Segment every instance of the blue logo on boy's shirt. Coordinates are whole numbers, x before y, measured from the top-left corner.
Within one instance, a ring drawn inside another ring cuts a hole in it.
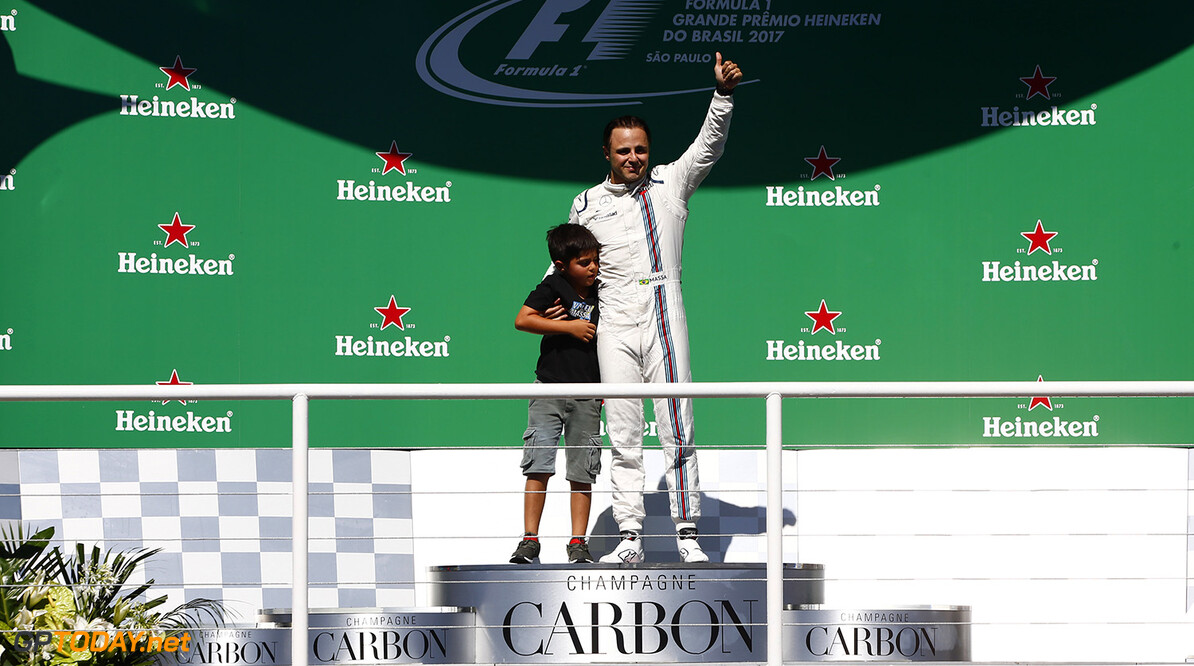
[[[588,304],[582,301],[574,301],[569,309],[569,313],[573,318],[591,321],[592,313],[594,306]]]

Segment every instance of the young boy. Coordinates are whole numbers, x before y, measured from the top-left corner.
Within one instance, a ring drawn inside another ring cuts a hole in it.
[[[549,383],[600,382],[595,339],[598,320],[597,276],[599,271],[599,243],[589,230],[579,225],[565,223],[548,230],[547,237],[549,253],[555,269],[530,294],[516,317],[515,329],[543,336],[536,370],[537,382]],[[589,563],[593,561],[586,540],[591,502],[591,486],[600,470],[600,399],[547,398],[530,400],[528,426],[524,436],[524,454],[521,466],[526,479],[524,501],[524,536],[509,561],[524,564],[537,559],[540,552],[538,534],[548,480],[555,472],[556,451],[562,432],[566,447],[566,477],[570,484],[572,537],[567,547],[569,563]],[[557,302],[564,307],[568,315],[566,319],[548,319],[543,313]]]

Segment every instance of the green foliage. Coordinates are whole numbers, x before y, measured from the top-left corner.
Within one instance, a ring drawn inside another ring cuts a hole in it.
[[[222,602],[208,599],[193,600],[170,610],[159,610],[168,601],[165,595],[142,601],[155,583],[154,579],[135,585],[128,583],[139,566],[158,553],[161,549],[139,549],[127,552],[103,551],[97,546],[87,549],[81,544],[66,552],[60,546],[48,547],[55,531],[47,528],[27,536],[22,524],[13,526],[0,528],[0,657],[0,666],[66,666],[84,662],[101,666],[145,666],[156,661],[156,652],[124,650],[73,651],[56,643],[34,652],[21,652],[14,649],[13,640],[16,631],[60,631],[103,632],[112,636],[119,632],[144,632],[145,636],[170,636],[206,624],[223,625],[226,612]]]

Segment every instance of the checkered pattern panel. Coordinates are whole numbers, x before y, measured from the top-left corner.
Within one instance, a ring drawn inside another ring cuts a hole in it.
[[[2,453],[19,457],[19,486],[0,476],[0,510],[34,527],[54,526],[57,540],[115,549],[162,548],[145,566],[144,576],[156,580],[155,592],[169,594],[171,605],[199,597],[224,599],[242,620],[251,620],[259,608],[291,607],[291,451],[284,449],[30,450]],[[315,607],[398,607],[414,605],[410,456],[406,451],[319,449],[311,451],[309,468],[310,606]]]
[[[21,517],[19,475],[18,460],[18,450],[0,450],[0,522],[20,521]]]

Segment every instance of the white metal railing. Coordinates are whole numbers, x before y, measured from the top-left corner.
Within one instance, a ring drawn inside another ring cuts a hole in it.
[[[305,644],[308,631],[308,408],[310,400],[411,399],[528,399],[542,397],[608,398],[764,398],[766,405],[766,451],[768,472],[766,485],[767,579],[767,666],[782,665],[783,554],[782,537],[782,398],[981,398],[1044,395],[1067,397],[1194,397],[1194,381],[1018,381],[1014,382],[715,382],[676,384],[270,384],[159,386],[97,385],[62,386],[18,385],[0,386],[0,401],[189,400],[292,400],[293,515],[292,522],[293,543],[292,656],[294,666],[308,666]]]

